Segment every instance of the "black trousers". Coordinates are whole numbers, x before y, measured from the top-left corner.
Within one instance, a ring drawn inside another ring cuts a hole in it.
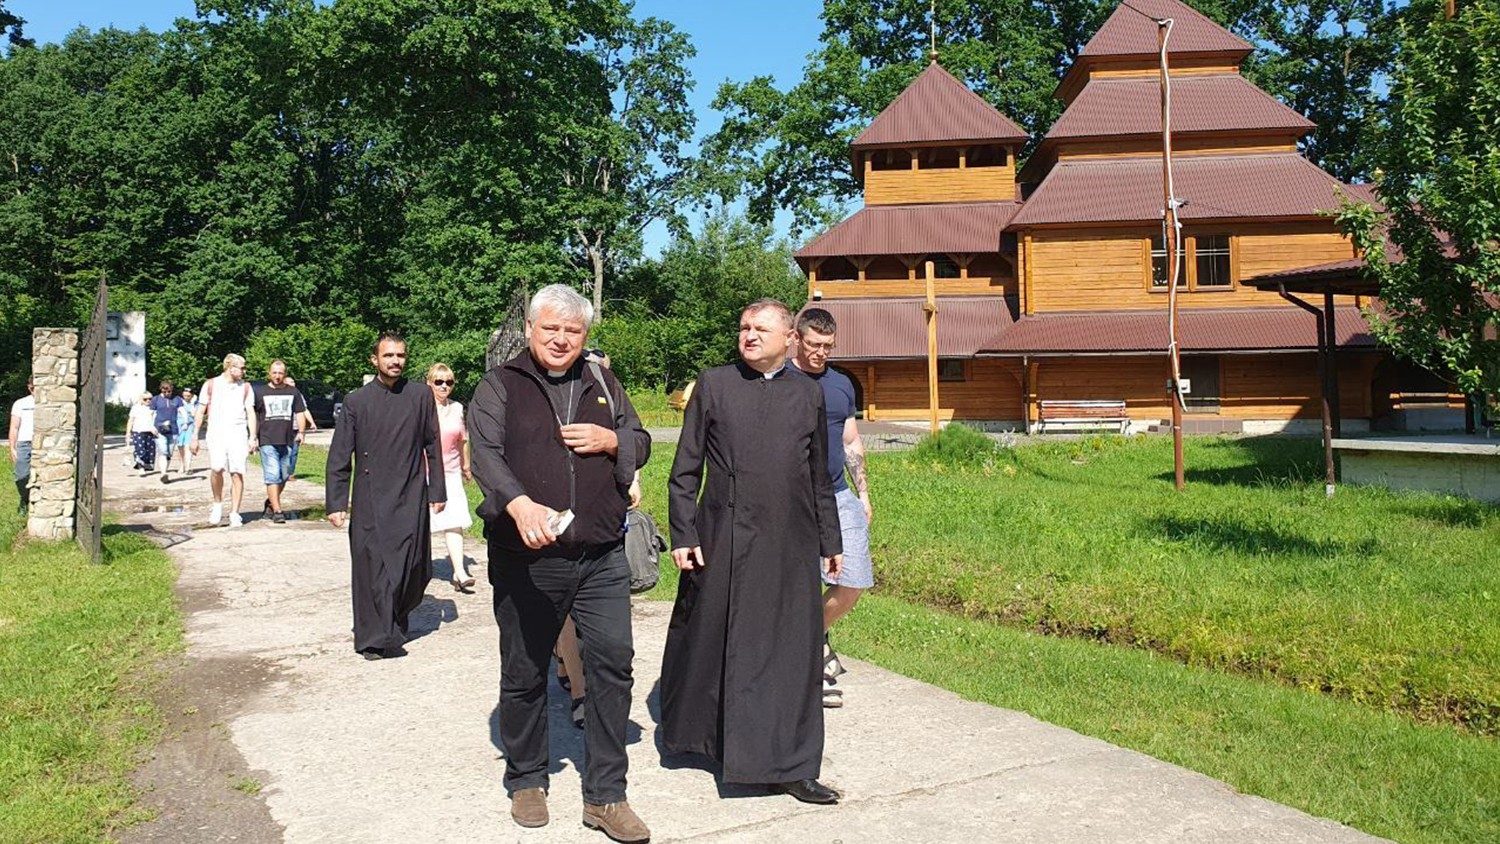
[[[547,550],[529,555],[500,549],[492,540],[489,547],[489,577],[494,589],[494,609],[500,633],[501,671],[498,732],[506,759],[505,785],[508,791],[547,786],[550,755],[547,707],[547,685],[551,654],[566,617],[571,614],[578,632],[587,689],[585,708],[585,768],[581,783],[585,803],[600,805],[625,800],[627,763],[626,735],[633,678],[633,652],[629,592],[629,569],[622,542],[570,556],[546,556]]]

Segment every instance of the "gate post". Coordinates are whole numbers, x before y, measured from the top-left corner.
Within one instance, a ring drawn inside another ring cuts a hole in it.
[[[79,331],[71,328],[35,328],[33,334],[32,364],[35,402],[32,470],[29,491],[28,535],[45,539],[74,539],[76,530],[75,503],[77,476],[76,462],[78,426]]]

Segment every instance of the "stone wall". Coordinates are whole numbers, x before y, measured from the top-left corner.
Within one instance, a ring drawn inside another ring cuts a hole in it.
[[[33,366],[35,413],[28,535],[46,539],[71,539],[76,536],[75,503],[77,473],[79,331],[67,328],[35,328],[33,334]]]

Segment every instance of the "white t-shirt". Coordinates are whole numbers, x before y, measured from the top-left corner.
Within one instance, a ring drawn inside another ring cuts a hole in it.
[[[248,380],[234,385],[226,376],[221,375],[205,383],[199,395],[200,402],[207,407],[205,419],[207,427],[206,438],[217,438],[225,437],[248,438],[248,416],[254,413],[254,392]]]
[[[129,413],[128,422],[129,429],[132,434],[149,433],[154,433],[155,411],[148,405],[138,403],[133,405]]]
[[[31,442],[34,435],[34,415],[35,401],[34,396],[29,395],[13,402],[10,412],[11,418],[20,418],[19,427],[17,433],[17,444]]]

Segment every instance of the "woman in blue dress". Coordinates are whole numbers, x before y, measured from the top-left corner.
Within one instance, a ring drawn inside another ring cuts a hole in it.
[[[177,451],[178,464],[184,477],[190,473],[192,456],[188,447],[196,437],[196,414],[199,404],[193,390],[185,387],[181,392],[182,403],[177,410],[177,434],[172,445]]]

